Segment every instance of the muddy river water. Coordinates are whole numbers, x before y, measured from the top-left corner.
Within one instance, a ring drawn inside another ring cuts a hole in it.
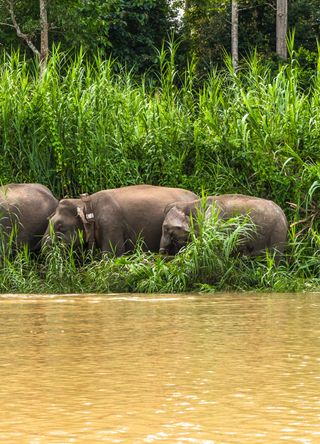
[[[320,294],[246,294],[190,295],[81,295],[52,296],[0,295],[0,442],[37,444],[58,443],[194,443],[198,444],[235,443],[320,443]]]

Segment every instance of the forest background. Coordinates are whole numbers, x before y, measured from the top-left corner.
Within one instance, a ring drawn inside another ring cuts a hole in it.
[[[269,288],[278,290],[320,288],[320,232],[320,65],[317,39],[320,33],[320,9],[316,0],[292,0],[288,2],[288,59],[281,59],[276,53],[276,0],[239,1],[239,66],[235,69],[229,56],[231,49],[231,3],[208,0],[171,1],[79,0],[45,2],[49,35],[47,65],[44,71],[32,46],[41,52],[40,1],[0,0],[0,152],[0,182],[39,182],[48,186],[58,198],[76,196],[80,193],[139,183],[186,187],[200,194],[242,193],[272,199],[284,209],[290,223],[289,242],[285,262],[275,270],[272,257],[249,265],[231,257],[235,242],[222,230],[217,237],[202,238],[168,265],[159,258],[141,260],[141,251],[135,259],[90,264],[80,282],[75,261],[53,252],[48,260],[44,280],[43,269],[31,262],[25,252],[3,270],[0,287],[7,291],[47,288],[66,291],[86,288],[91,291],[181,291],[199,288],[230,289]]]
[[[223,65],[225,51],[231,53],[231,1],[202,0],[43,0],[0,0],[0,46],[1,50],[21,49],[31,56],[32,52],[13,24],[11,10],[14,15],[21,32],[30,39],[36,48],[40,48],[41,25],[40,20],[40,6],[45,7],[48,21],[49,47],[59,44],[62,50],[77,52],[81,46],[88,55],[95,56],[99,50],[104,59],[111,56],[130,68],[134,66],[140,72],[144,72],[153,66],[157,67],[157,58],[155,48],[160,48],[163,41],[174,35],[175,39],[180,38],[184,41],[179,50],[179,62],[183,65],[187,59],[196,56],[198,65],[205,71],[210,70],[212,66]],[[277,0],[241,0],[236,2],[239,10],[239,56],[245,57],[255,47],[263,57],[273,58],[276,46],[276,18]],[[280,0],[288,5],[288,30],[295,29],[295,45],[303,62],[315,61],[316,41],[320,33],[320,9],[318,0]]]

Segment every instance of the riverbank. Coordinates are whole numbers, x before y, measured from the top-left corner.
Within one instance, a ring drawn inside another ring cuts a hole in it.
[[[101,257],[101,253],[84,251],[78,252],[65,248],[60,244],[56,244],[39,256],[30,255],[26,249],[20,252],[13,258],[7,258],[1,267],[0,274],[0,293],[95,293],[122,292],[151,293],[180,293],[184,292],[251,291],[299,292],[320,290],[319,243],[316,251],[297,241],[290,232],[286,251],[279,264],[275,264],[275,258],[269,255],[255,258],[237,256],[235,252],[241,240],[248,230],[247,225],[236,220],[231,220],[214,227],[205,227],[197,237],[193,237],[193,241],[174,258],[166,258],[156,254],[144,253],[140,247],[132,254],[125,255],[119,258],[109,256]]]
[[[292,51],[290,63],[280,66],[277,74],[254,55],[235,73],[228,62],[224,70],[210,72],[206,79],[197,79],[192,62],[185,72],[178,72],[175,62],[175,47],[169,53],[164,51],[159,56],[159,72],[137,79],[114,61],[88,60],[80,53],[74,60],[58,51],[53,52],[46,72],[40,80],[36,69],[16,54],[4,56],[0,66],[0,176],[1,182],[38,182],[47,185],[58,198],[77,196],[81,193],[139,183],[184,187],[202,195],[230,193],[241,193],[271,199],[283,208],[290,224],[289,245],[283,261],[276,269],[271,257],[250,261],[221,254],[221,246],[212,252],[196,242],[170,262],[156,255],[147,255],[138,250],[134,255],[104,260],[86,253],[79,260],[73,252],[66,252],[58,247],[39,258],[34,258],[25,251],[5,261],[1,267],[0,290],[12,292],[129,291],[164,292],[234,290],[300,291],[319,288],[320,161],[320,63],[308,82]]]

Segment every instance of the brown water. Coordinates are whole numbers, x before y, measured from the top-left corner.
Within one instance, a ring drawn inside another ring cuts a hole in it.
[[[320,294],[298,295],[199,295],[148,296],[144,295],[78,296],[0,296],[0,442],[40,444],[55,443],[197,443],[201,444],[232,443],[320,443]]]

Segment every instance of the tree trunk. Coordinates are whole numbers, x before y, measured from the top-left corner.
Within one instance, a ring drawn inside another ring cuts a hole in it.
[[[10,14],[13,25],[16,31],[18,37],[24,40],[28,46],[36,56],[40,58],[40,53],[33,43],[28,35],[22,32],[20,27],[16,19],[15,13],[14,10],[14,4],[13,0],[7,0],[7,7]]]
[[[40,55],[41,71],[42,69],[42,72],[46,65],[49,50],[48,41],[48,31],[49,25],[48,27],[47,6],[47,0],[40,0],[40,14],[41,36],[41,44]]]
[[[286,41],[287,27],[288,5],[288,0],[277,0],[277,9],[276,32],[276,51],[280,58],[287,59],[287,48]]]
[[[232,4],[231,25],[231,44],[232,60],[233,66],[235,70],[238,68],[238,17],[239,19],[238,10],[238,1],[236,0],[232,0]]]

